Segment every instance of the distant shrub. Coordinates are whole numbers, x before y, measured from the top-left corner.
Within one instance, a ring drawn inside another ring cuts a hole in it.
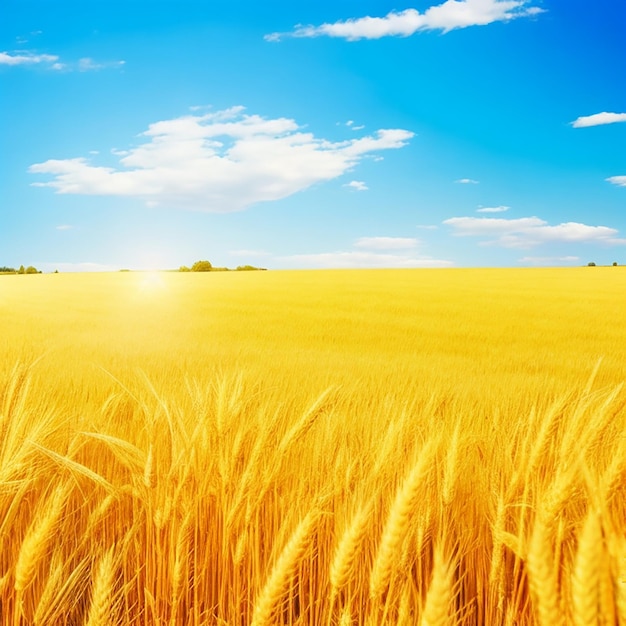
[[[180,266],[179,271],[182,272],[189,272],[192,270],[188,267],[183,265],[184,266]]]
[[[212,265],[209,261],[201,260],[202,261],[197,261],[191,266],[191,271],[196,272],[204,272],[212,270]]]
[[[235,269],[238,271],[260,271],[265,269],[266,268],[261,268],[250,265],[241,265],[243,266],[239,266]]]
[[[618,264],[615,260],[612,265],[615,267],[619,265]]]
[[[596,263],[594,262],[589,262],[588,265],[588,267],[595,267],[596,265]]]
[[[28,266],[25,270],[24,274],[34,274],[41,273],[33,266]]]
[[[0,273],[7,274],[15,274],[16,272],[15,268],[5,266],[1,266],[3,267],[0,267]]]

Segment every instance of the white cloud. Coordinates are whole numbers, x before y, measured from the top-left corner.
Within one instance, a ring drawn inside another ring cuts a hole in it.
[[[606,181],[618,186],[621,186],[626,187],[626,176],[613,176],[608,178],[607,177]]]
[[[467,178],[462,178],[455,181],[453,182],[460,184],[479,184],[479,181],[473,179]]]
[[[87,57],[79,59],[76,67],[80,72],[93,71],[104,69],[117,67],[121,67],[125,65],[125,61],[103,62],[95,62],[92,58]]]
[[[353,189],[357,191],[365,191],[369,189],[366,184],[362,181],[358,181],[354,180],[344,185],[344,187],[348,187]]]
[[[620,113],[603,112],[593,115],[579,117],[570,124],[575,128],[590,127],[595,126],[621,122],[626,122],[626,113]]]
[[[357,125],[359,126],[354,126],[353,125],[352,130],[356,131],[363,130],[365,127],[365,125]]]
[[[267,41],[278,42],[283,37],[312,37],[325,36],[343,38],[352,41],[363,39],[376,39],[387,36],[399,36],[406,37],[420,31],[440,30],[446,33],[454,29],[491,24],[500,21],[508,21],[517,18],[535,16],[545,11],[541,8],[528,6],[530,0],[447,0],[441,4],[430,7],[423,13],[411,8],[398,12],[392,11],[384,17],[369,17],[353,18],[333,23],[325,23],[319,26],[296,26],[294,31],[287,33],[274,33],[264,36]]]
[[[509,206],[499,205],[501,206],[493,207],[482,207],[477,209],[478,214],[479,213],[496,213],[505,212],[509,210],[510,208]]]
[[[543,266],[569,264],[579,262],[581,257],[575,256],[569,256],[551,257],[547,256],[543,257],[539,256],[526,256],[519,259],[518,262],[526,264]]]
[[[63,225],[59,225],[55,227],[57,231],[58,230],[63,231],[69,230],[73,228],[73,227],[74,226],[65,224]]]
[[[450,267],[453,263],[447,260],[435,259],[431,257],[388,254],[382,254],[373,252],[352,251],[311,254],[301,254],[277,258],[289,262],[293,267],[308,268],[323,268],[332,269],[355,268],[427,268]]]
[[[568,222],[555,225],[550,225],[544,220],[534,216],[515,219],[464,217],[453,217],[442,222],[452,227],[456,236],[490,237],[485,243],[504,247],[525,249],[546,243],[595,243],[615,245],[626,245],[626,239],[618,238],[618,230],[604,226],[592,226],[575,222]]]
[[[364,248],[374,250],[397,250],[414,248],[418,245],[418,240],[414,238],[390,237],[361,237],[355,242],[354,246],[358,248]]]
[[[13,54],[6,52],[0,52],[0,65],[7,65],[11,66],[20,65],[44,64],[53,63],[59,59],[59,57],[55,55],[43,54],[36,54],[29,52],[13,53]]]
[[[74,63],[70,62],[59,62],[59,55],[39,54],[29,51],[21,51],[12,53],[6,52],[0,52],[0,65],[7,65],[11,66],[24,65],[42,65],[49,69],[57,71],[63,70],[84,72],[108,68],[122,67],[126,61],[105,62],[101,63],[87,57],[79,59],[79,61]]]
[[[437,230],[439,226],[435,225],[417,225],[416,227],[417,229],[428,230]]]
[[[381,129],[372,134],[355,139],[333,142],[304,131],[293,119],[284,118],[268,119],[244,113],[243,107],[234,107],[226,110],[198,115],[190,115],[154,123],[141,135],[143,142],[119,157],[118,168],[92,165],[86,158],[52,159],[29,166],[30,173],[52,175],[52,181],[31,183],[39,187],[49,187],[61,194],[74,194],[136,197],[143,200],[182,209],[215,212],[227,212],[240,210],[259,202],[278,200],[308,188],[314,184],[338,178],[356,166],[365,157],[382,150],[402,148],[414,135],[411,131],[399,129]]]
[[[104,264],[89,262],[42,262],[36,264],[36,267],[41,269],[44,272],[52,272],[57,269],[60,272],[109,272],[118,271],[120,268],[113,266]]]

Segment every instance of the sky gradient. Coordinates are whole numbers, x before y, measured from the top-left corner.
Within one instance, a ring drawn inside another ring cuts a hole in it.
[[[1,190],[0,266],[34,265],[44,271],[167,269],[207,258],[216,266],[256,265],[271,268],[508,266],[626,263],[626,4],[617,0],[463,0],[302,2],[93,0],[89,2],[4,0],[0,9],[0,186]]]

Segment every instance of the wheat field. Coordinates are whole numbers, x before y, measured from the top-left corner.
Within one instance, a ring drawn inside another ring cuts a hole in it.
[[[621,267],[555,269],[482,269],[80,274],[0,277],[0,621],[5,626],[74,625],[254,626],[453,625],[626,626],[626,273]]]

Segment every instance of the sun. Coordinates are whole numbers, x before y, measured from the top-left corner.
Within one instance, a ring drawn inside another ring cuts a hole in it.
[[[150,271],[142,272],[139,284],[139,290],[143,293],[156,293],[165,289],[165,282],[161,272],[152,270]]]

